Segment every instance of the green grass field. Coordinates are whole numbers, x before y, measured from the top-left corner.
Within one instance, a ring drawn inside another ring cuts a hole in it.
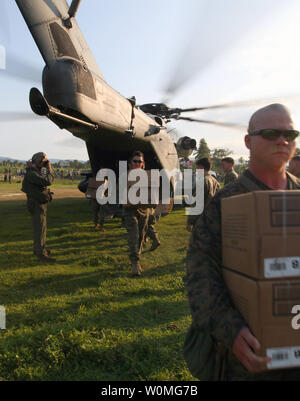
[[[54,182],[51,187],[51,188],[62,187],[67,187],[65,186],[77,188],[79,182],[84,178],[82,177],[72,180],[68,179],[55,178]],[[17,190],[15,191],[21,190],[22,182],[21,184],[21,179],[17,179],[19,180],[12,181],[12,183],[11,183],[0,181],[0,192],[7,190]]]
[[[33,256],[32,245],[31,219],[26,209],[25,201],[0,202],[1,223],[0,238],[0,304],[6,308],[6,330],[0,330],[0,380],[97,380],[101,381],[164,380],[193,380],[187,369],[182,356],[182,347],[186,331],[190,323],[190,313],[185,288],[185,258],[189,235],[185,228],[186,219],[183,208],[160,220],[157,225],[162,245],[155,252],[142,254],[142,264],[145,268],[142,277],[132,279],[127,251],[126,230],[122,228],[120,219],[109,220],[106,224],[106,233],[93,232],[92,215],[89,203],[86,199],[57,199],[48,207],[48,244],[57,260],[55,264],[42,264]]]

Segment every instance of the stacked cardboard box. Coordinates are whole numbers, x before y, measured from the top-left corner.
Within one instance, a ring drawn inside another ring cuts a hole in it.
[[[99,186],[104,184],[104,181],[97,181],[96,178],[92,177],[90,177],[88,181],[88,187],[86,193],[86,198],[91,199],[96,199],[96,193]]]
[[[269,356],[273,359],[268,365],[269,369],[300,367],[300,330],[296,329],[293,323],[297,317],[292,312],[293,307],[300,304],[300,191],[256,191],[222,200],[222,233],[223,275],[231,294],[233,301],[248,323],[251,330],[262,346],[259,355]]]
[[[141,207],[156,207],[159,203],[159,190],[160,184],[159,179],[159,175],[156,175],[149,170],[143,170],[133,169],[128,172],[127,180],[126,197],[125,195],[126,202],[123,207],[132,207],[137,205]],[[138,202],[131,203],[130,199],[132,196],[135,197]],[[140,172],[147,179],[140,180],[139,176]]]

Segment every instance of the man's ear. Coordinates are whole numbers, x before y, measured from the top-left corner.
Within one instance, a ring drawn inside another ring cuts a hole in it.
[[[245,145],[249,150],[251,146],[251,139],[250,135],[246,134],[248,135],[245,135],[244,139]]]

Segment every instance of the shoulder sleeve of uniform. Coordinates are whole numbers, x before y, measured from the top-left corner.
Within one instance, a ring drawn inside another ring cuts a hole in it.
[[[49,172],[45,176],[41,175],[38,171],[36,171],[33,170],[28,173],[27,178],[28,182],[29,182],[36,185],[44,187],[47,186],[51,185],[54,179],[54,175],[53,174]]]
[[[300,189],[300,179],[292,174],[288,172],[286,172],[288,177],[292,183],[293,190],[294,189]]]

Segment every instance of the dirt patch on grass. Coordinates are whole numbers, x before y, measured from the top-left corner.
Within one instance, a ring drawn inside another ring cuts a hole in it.
[[[84,198],[85,194],[81,192],[76,188],[72,188],[68,187],[70,188],[57,188],[53,189],[54,194],[53,199],[72,198]],[[26,194],[20,191],[16,190],[8,190],[6,189],[5,191],[1,190],[0,193],[0,201],[17,200],[25,200],[26,198]]]

